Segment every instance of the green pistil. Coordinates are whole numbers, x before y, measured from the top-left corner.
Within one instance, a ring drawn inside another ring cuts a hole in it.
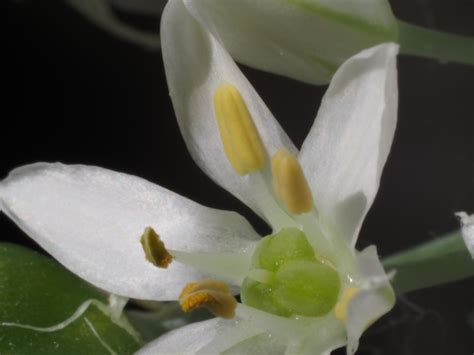
[[[285,228],[275,235],[271,235],[266,237],[261,240],[255,252],[253,259],[253,266],[256,268],[261,268],[269,271],[276,272],[280,266],[289,261],[296,260],[306,260],[310,261],[315,260],[315,254],[313,249],[307,240],[305,234],[301,231],[295,228]]]
[[[324,315],[332,310],[337,301],[340,287],[340,281],[338,273],[333,267],[322,262],[316,258],[314,251],[308,242],[304,233],[295,228],[287,228],[274,235],[265,237],[258,246],[253,257],[252,270],[263,270],[272,275],[265,283],[256,280],[251,277],[252,272],[244,281],[241,290],[241,296],[243,303],[267,312],[287,317],[298,315],[315,317]]]

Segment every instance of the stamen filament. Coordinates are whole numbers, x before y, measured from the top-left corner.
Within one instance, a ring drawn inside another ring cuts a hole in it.
[[[271,283],[274,277],[274,273],[271,272],[263,269],[253,269],[248,272],[247,277],[264,284],[268,284]]]
[[[221,253],[215,252],[186,252],[174,250],[168,250],[176,261],[224,279],[230,283],[235,284],[240,284],[243,280],[250,267],[253,249],[242,253],[235,253],[225,252]]]
[[[316,218],[314,209],[312,212],[307,213],[295,216],[296,221],[300,224],[300,228],[305,231],[306,236],[309,242],[313,248],[318,254],[318,259],[329,259],[334,253],[334,246],[332,243],[321,230]],[[334,263],[336,260],[330,260]]]
[[[254,194],[265,217],[272,227],[273,231],[277,231],[283,228],[288,227],[297,226],[294,219],[282,208],[273,195],[271,185],[271,179],[265,175],[264,171],[260,172],[256,172],[249,175],[250,181],[250,185]]]
[[[321,222],[322,216],[317,214],[314,208],[312,212],[297,216],[296,219],[300,224],[302,229],[307,233],[308,240],[315,250],[317,250],[322,259],[327,259],[338,266],[338,269],[341,275],[347,275],[344,279],[348,279],[348,283],[352,283],[350,275],[356,267],[352,250],[347,243],[338,233],[333,230],[329,230],[330,226],[328,221]]]
[[[109,307],[111,312],[111,315],[113,319],[118,320],[122,315],[124,309],[129,300],[128,298],[113,294],[110,294],[108,299],[109,303]]]

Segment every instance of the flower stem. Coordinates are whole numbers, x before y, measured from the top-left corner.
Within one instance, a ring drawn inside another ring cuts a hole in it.
[[[437,59],[443,62],[454,62],[474,65],[474,38],[470,37],[442,32],[413,25],[399,20],[399,34],[400,50],[402,54],[405,54]]]
[[[397,294],[402,294],[407,292],[455,281],[474,276],[474,261],[469,252],[459,231],[456,231],[442,237],[388,257],[383,260],[384,267],[387,271],[392,270],[396,270],[395,280],[392,283]]]

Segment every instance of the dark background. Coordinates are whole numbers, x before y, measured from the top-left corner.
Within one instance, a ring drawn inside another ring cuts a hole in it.
[[[2,28],[1,104],[0,179],[16,166],[37,161],[55,161],[96,165],[140,176],[211,207],[236,210],[248,218],[264,234],[266,229],[247,208],[214,184],[196,167],[186,150],[178,129],[167,91],[161,55],[122,41],[100,30],[61,1],[4,1],[1,6]],[[385,170],[378,196],[366,220],[359,241],[359,249],[374,242],[383,256],[434,238],[459,227],[453,212],[463,210],[474,213],[474,104],[474,67],[455,64],[441,64],[431,60],[401,56],[398,63],[400,94],[399,123],[394,145]],[[360,354],[472,354],[474,350],[474,279],[410,293],[399,302],[395,310],[363,337]],[[313,121],[326,87],[314,87],[247,68],[243,69],[296,145],[300,146]],[[397,18],[428,27],[474,36],[474,1],[470,0],[391,1]],[[38,248],[4,216],[0,215],[0,239]],[[118,13],[125,20],[150,31],[159,27],[156,19],[131,17]]]

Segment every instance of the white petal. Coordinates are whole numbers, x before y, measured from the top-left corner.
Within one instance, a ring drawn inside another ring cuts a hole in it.
[[[131,298],[161,300],[176,299],[185,283],[205,277],[202,273],[176,262],[172,262],[168,269],[158,269],[146,260],[139,240],[145,227],[150,226],[161,236],[167,248],[186,251],[223,252],[243,253],[254,245],[259,238],[245,219],[233,212],[215,210],[202,206],[150,182],[140,178],[95,167],[40,163],[15,169],[7,179],[0,183],[0,200],[3,212],[15,221],[24,231],[70,270],[96,286],[112,293]]]
[[[464,212],[459,212],[455,214],[457,215],[461,222],[461,232],[467,248],[471,254],[474,259],[474,214],[470,215],[468,215]]]
[[[348,58],[361,50],[382,42],[397,40],[397,23],[387,0],[297,0],[285,1],[263,0],[258,1],[252,0],[183,0],[188,9],[206,25],[217,36],[221,39],[227,49],[237,61],[259,69],[276,73],[314,84],[322,84],[327,83],[336,69]]]
[[[190,153],[200,168],[216,182],[240,199],[257,213],[263,215],[257,204],[255,194],[249,189],[249,176],[241,177],[232,168],[224,152],[215,117],[213,105],[214,92],[221,83],[226,81],[238,88],[246,103],[268,153],[273,155],[280,147],[285,147],[293,153],[297,151],[263,102],[220,43],[189,14],[181,0],[170,0],[164,11],[161,24],[161,37],[165,69],[170,93],[180,128]]]
[[[270,334],[274,340],[279,342],[273,345],[279,348],[286,344],[286,354],[328,354],[331,350],[342,346],[346,344],[346,333],[342,323],[335,318],[333,314],[327,314],[327,316],[311,318],[305,317],[287,318],[278,316],[247,306],[243,304],[239,304],[236,310],[236,315],[241,319],[246,321],[253,326],[266,334]]]
[[[247,355],[264,354],[275,355],[284,354],[287,348],[287,344],[282,338],[264,333],[247,339],[234,346],[223,353],[223,354],[228,355]]]
[[[379,260],[376,247],[373,245],[366,247],[362,252],[356,252],[356,259],[358,272],[361,278],[366,279],[375,278],[380,277],[386,275],[385,270]]]
[[[348,306],[347,321],[347,333],[348,339],[347,350],[347,354],[353,354],[357,350],[359,339],[362,334],[369,326],[392,308],[395,302],[394,292],[389,283],[388,278],[378,258],[375,246],[370,246],[357,255],[357,261],[358,267],[361,277],[367,280],[365,288],[361,289],[350,301]]]
[[[243,324],[240,320],[236,319],[230,320],[216,318],[188,325],[165,334],[147,345],[138,352],[139,355],[152,354],[200,354],[204,355],[219,354],[250,337],[251,338],[257,334],[248,323]],[[213,344],[218,344],[222,346],[214,347]]]
[[[179,354],[193,354],[212,340],[216,336],[218,332],[225,324],[220,324],[224,321],[218,317],[210,320],[195,323],[176,329],[161,336],[138,351],[137,355]]]
[[[398,44],[384,44],[364,51],[348,60],[336,73],[324,97],[315,122],[302,147],[299,158],[311,187],[316,205],[320,211],[347,240],[354,245],[363,220],[374,199],[379,186],[380,177],[391,146],[396,125],[398,96],[396,62]]]

